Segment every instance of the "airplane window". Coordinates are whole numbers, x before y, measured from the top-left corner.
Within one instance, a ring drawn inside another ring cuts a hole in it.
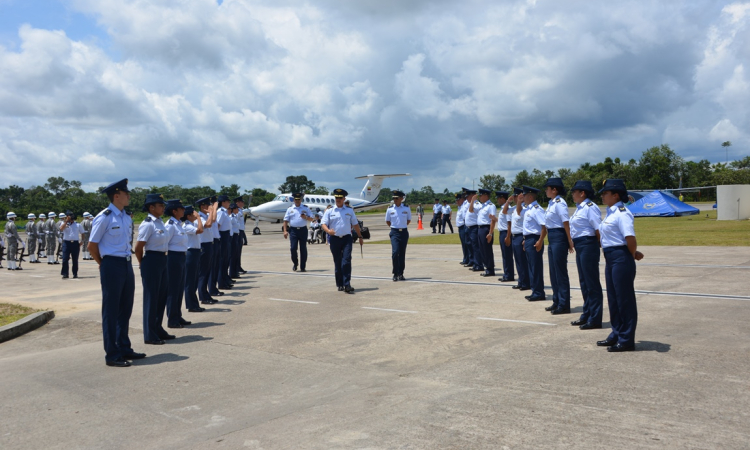
[[[316,203],[320,203],[322,201],[318,198],[314,199],[316,200]]]

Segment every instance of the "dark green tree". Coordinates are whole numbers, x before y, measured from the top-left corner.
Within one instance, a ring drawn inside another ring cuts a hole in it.
[[[315,189],[315,183],[307,178],[305,175],[300,175],[296,176],[289,176],[286,178],[286,182],[279,186],[278,188],[281,193],[285,193],[302,192],[307,193]]]
[[[508,186],[504,177],[500,175],[494,174],[485,174],[480,177],[479,184],[479,188],[487,189],[494,192],[494,191],[507,190]]]
[[[668,144],[663,144],[658,147],[653,147],[647,150],[643,153],[639,162],[639,174],[644,188],[655,189],[663,189],[678,188],[680,175],[684,172],[684,160],[670,148]]]

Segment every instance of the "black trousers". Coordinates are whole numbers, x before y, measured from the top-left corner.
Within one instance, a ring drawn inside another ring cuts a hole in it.
[[[212,247],[211,266],[210,276],[209,280],[208,291],[210,295],[218,295],[218,288],[220,269],[221,239],[214,238]]]
[[[196,309],[200,307],[198,300],[197,292],[202,249],[191,249],[193,248],[187,250],[185,267],[185,285],[184,289],[185,305],[187,309]]]
[[[494,235],[488,244],[487,237],[492,230],[489,225],[480,225],[477,229],[477,241],[480,251],[484,268],[486,273],[494,275],[495,274],[494,251],[493,249]]]
[[[209,288],[211,276],[214,247],[213,242],[201,243],[201,250],[199,267],[198,272],[198,297],[201,302],[205,302],[210,300]]]
[[[182,314],[181,308],[185,287],[186,263],[186,252],[181,252],[169,251],[167,259],[168,283],[168,291],[166,307],[168,321],[168,325],[174,326],[179,325]]]
[[[409,237],[408,230],[405,228],[401,229],[391,228],[390,235],[389,233],[392,249],[392,273],[398,276],[403,275],[405,267],[405,255]]]
[[[506,238],[509,232],[506,230],[499,232],[499,241],[501,253],[503,270],[503,278],[507,280],[514,278],[513,253],[512,242],[510,246],[506,246],[505,243]]]
[[[61,275],[65,277],[69,277],[69,259],[72,259],[72,272],[74,277],[77,277],[78,271],[78,261],[80,250],[79,241],[63,241],[62,248],[62,259],[63,259],[61,271]]]
[[[168,334],[162,325],[166,305],[168,290],[167,255],[162,252],[158,252],[146,251],[140,266],[141,277],[143,286],[143,322],[144,340],[149,341],[155,341],[160,340]]]
[[[451,233],[455,233],[452,226],[451,217],[450,215],[445,215],[445,213],[442,217],[442,232],[444,235],[446,228],[445,229],[446,225],[447,224],[451,231]]]
[[[134,353],[128,334],[129,328],[129,322],[133,309],[135,285],[133,268],[129,257],[122,257],[104,256],[99,269],[102,292],[102,320],[103,342],[105,353],[105,361],[112,362]]]
[[[335,278],[337,287],[344,287],[350,285],[351,273],[352,236],[349,234],[342,237],[330,236],[330,249],[334,260],[335,270]]]
[[[241,237],[239,233],[232,235],[231,239],[230,248],[230,255],[229,274],[231,278],[239,278],[239,261],[242,248],[242,244]]]
[[[247,245],[248,243],[246,234],[244,229],[239,230],[239,232],[241,240],[241,245]]]
[[[290,227],[289,234],[291,258],[294,266],[299,266],[301,270],[306,270],[307,252],[307,243],[308,231],[307,227]],[[299,246],[299,258],[298,260],[297,249]]]
[[[220,241],[220,272],[218,278],[218,288],[226,288],[232,284],[229,274],[230,253],[231,245],[231,241],[230,230],[220,231],[221,238]]]

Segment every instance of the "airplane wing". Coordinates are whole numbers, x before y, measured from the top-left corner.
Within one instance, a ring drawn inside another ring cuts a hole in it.
[[[358,206],[354,206],[351,208],[355,210],[355,212],[360,211],[365,211],[369,210],[386,205],[390,205],[390,202],[381,202],[379,203],[375,203]]]

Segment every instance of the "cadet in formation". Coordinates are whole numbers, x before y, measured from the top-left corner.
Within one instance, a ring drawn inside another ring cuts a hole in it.
[[[246,223],[246,213],[244,207],[245,203],[243,197],[239,196],[233,200],[237,207],[238,208],[239,230],[240,241],[242,246],[246,246],[248,243],[245,231]],[[242,249],[240,248],[237,262],[238,266],[238,270],[240,274],[244,274],[247,272],[242,268],[241,261],[242,253]]]
[[[410,208],[402,203],[405,196],[404,192],[397,190],[393,190],[392,195],[394,204],[387,209],[385,217],[386,224],[390,227],[390,231],[389,235],[392,248],[392,267],[393,281],[405,281],[404,273],[405,265],[405,256],[409,235],[407,227],[411,221],[411,212]]]
[[[524,251],[528,262],[528,269],[532,292],[526,299],[530,301],[537,301],[546,300],[546,295],[544,291],[543,261],[544,247],[544,242],[541,238],[541,233],[545,223],[545,215],[544,211],[537,202],[538,189],[523,185],[524,202],[527,206],[523,218]],[[517,206],[517,210],[521,207]]]
[[[130,217],[124,213],[124,208],[128,206],[130,199],[130,193],[127,186],[127,179],[123,179],[108,186],[101,191],[108,196],[110,205],[93,219],[88,251],[99,266],[100,280],[102,288],[102,319],[103,341],[105,353],[105,362],[108,366],[119,367],[130,367],[129,360],[145,358],[146,354],[134,352],[128,335],[129,323],[132,312],[135,286],[134,275],[131,260],[131,250],[129,230],[131,223]]]
[[[314,216],[311,210],[307,206],[301,203],[304,197],[303,193],[296,192],[292,194],[293,204],[287,210],[283,219],[283,234],[285,239],[289,239],[290,245],[291,259],[293,263],[292,271],[297,271],[299,266],[301,272],[305,272],[307,259],[307,240],[308,234],[307,223],[312,221]],[[299,249],[299,258],[298,255],[298,247]]]
[[[168,236],[167,273],[167,281],[168,285],[166,305],[167,323],[167,328],[181,328],[192,323],[182,318],[182,302],[185,290],[186,276],[186,257],[188,249],[188,235],[184,229],[182,220],[186,209],[178,198],[166,202],[165,211],[169,218],[165,226]]]
[[[202,219],[192,206],[186,206],[183,218],[183,228],[188,238],[185,268],[185,285],[184,289],[185,305],[189,312],[203,312],[205,309],[200,306],[197,294],[200,273],[202,246],[201,239],[204,230]]]
[[[46,238],[46,252],[48,264],[58,264],[58,261],[55,260],[55,253],[57,241],[57,233],[55,225],[55,221],[56,215],[54,212],[49,212],[45,224],[44,230]]]
[[[575,249],[577,267],[581,292],[584,302],[582,313],[578,319],[570,323],[574,326],[578,326],[582,330],[602,328],[603,294],[600,279],[599,263],[600,259],[600,246],[599,227],[601,223],[601,212],[598,206],[592,200],[594,196],[594,191],[590,181],[578,180],[571,189],[571,194],[576,205],[576,209],[570,219],[570,231]]]
[[[217,217],[218,229],[220,237],[219,246],[220,244],[220,250],[218,259],[219,271],[217,278],[217,288],[226,290],[230,289],[234,286],[229,275],[229,268],[231,244],[231,236],[232,234],[230,213],[228,209],[230,202],[227,195],[220,195],[217,200],[220,206],[218,210]]]
[[[72,270],[73,278],[78,278],[78,261],[81,244],[79,238],[81,231],[80,226],[76,221],[76,215],[70,211],[65,211],[64,220],[59,231],[62,233],[62,262],[61,275],[63,279],[69,279],[69,260],[72,260]]]
[[[513,253],[510,239],[510,234],[509,230],[511,226],[510,214],[508,214],[508,203],[509,193],[504,191],[495,192],[498,210],[497,229],[499,236],[499,244],[502,261],[503,275],[497,281],[506,282],[515,281],[513,262]]]
[[[82,248],[83,255],[82,260],[93,260],[88,251],[88,245],[92,224],[92,215],[88,212],[84,212],[82,222],[80,223]]]
[[[16,214],[13,212],[7,212],[6,217],[7,221],[4,229],[5,239],[7,243],[7,254],[8,270],[23,270],[17,263],[18,246],[21,241],[15,222],[16,218]]]
[[[221,265],[220,261],[221,251],[221,236],[218,221],[218,216],[221,205],[218,201],[218,196],[211,196],[211,202],[216,210],[216,217],[214,221],[214,225],[210,228],[213,236],[213,241],[211,267],[211,274],[209,280],[209,294],[212,296],[224,296],[223,292],[218,290],[220,275],[220,269]]]
[[[521,291],[531,290],[531,285],[528,273],[528,262],[524,248],[523,222],[526,209],[522,188],[515,187],[514,194],[510,200],[514,201],[514,206],[510,215],[511,230],[510,228],[512,250],[515,262],[516,272],[518,277],[517,284],[512,288]]]
[[[561,178],[549,178],[545,185],[545,193],[549,201],[545,214],[545,224],[542,228],[541,240],[548,236],[549,245],[548,250],[548,257],[549,271],[553,294],[552,305],[545,309],[554,315],[570,313],[570,285],[567,267],[568,261],[568,253],[574,252],[574,245],[570,236],[569,215],[567,204],[563,197],[566,191]]]
[[[459,233],[459,238],[461,243],[463,260],[459,263],[463,266],[468,266],[473,265],[473,259],[472,248],[468,241],[468,235],[465,220],[469,205],[466,199],[466,189],[462,187],[462,193],[456,194],[457,212],[456,217],[456,221]]]
[[[477,213],[477,244],[485,271],[479,275],[484,277],[495,276],[494,253],[493,249],[494,231],[497,219],[497,212],[496,207],[490,198],[491,191],[484,189],[479,189],[479,202],[475,202],[469,207],[469,211]]]
[[[477,218],[478,207],[482,205],[476,198],[477,190],[468,190],[467,188],[466,193],[467,198],[466,200],[468,205],[465,216],[466,234],[468,243],[471,247],[472,258],[470,261],[471,265],[469,268],[470,271],[480,272],[484,272],[483,259],[478,246],[478,240],[477,235],[478,231]]]
[[[30,264],[39,263],[36,253],[37,251],[38,234],[37,229],[36,218],[35,214],[28,214],[27,218],[28,220],[26,226],[27,242],[27,246]]]
[[[643,254],[637,250],[637,243],[634,228],[634,216],[624,205],[623,201],[628,197],[626,186],[621,179],[608,179],[600,191],[602,201],[607,207],[607,215],[600,225],[601,244],[606,262],[605,273],[608,301],[612,331],[606,339],[597,342],[597,346],[606,346],[609,352],[622,352],[635,350],[635,334],[638,318],[634,282],[636,274],[635,261],[643,259]]]
[[[216,226],[215,223],[217,211],[217,205],[211,202],[211,198],[207,197],[199,200],[195,203],[200,209],[199,216],[203,226],[203,233],[200,234],[201,250],[198,281],[198,295],[199,301],[203,304],[208,305],[216,303],[210,293],[211,273],[212,275],[214,248],[214,239],[213,230]]]
[[[43,258],[46,257],[46,236],[45,229],[46,215],[42,213],[39,215],[39,219],[36,223],[35,229],[38,240],[37,263],[40,263],[39,258]]]
[[[336,285],[339,291],[351,293],[355,290],[351,285],[352,228],[358,236],[360,246],[364,244],[360,228],[354,211],[343,203],[348,192],[343,189],[335,189],[333,193],[335,200],[336,206],[326,210],[322,220],[322,228],[330,237],[330,249],[334,260]]]
[[[240,228],[241,218],[239,212],[239,208],[234,202],[230,204],[230,213],[232,235],[230,253],[229,276],[233,279],[240,278],[239,261],[242,248],[242,242],[240,232]]]
[[[143,210],[149,214],[140,225],[138,231],[138,239],[135,249],[135,255],[139,262],[143,289],[143,321],[144,343],[152,345],[163,345],[165,340],[174,339],[175,335],[170,335],[163,327],[162,323],[167,301],[168,289],[167,256],[169,235],[161,218],[165,210],[165,202],[161,194],[148,194],[144,203]]]

